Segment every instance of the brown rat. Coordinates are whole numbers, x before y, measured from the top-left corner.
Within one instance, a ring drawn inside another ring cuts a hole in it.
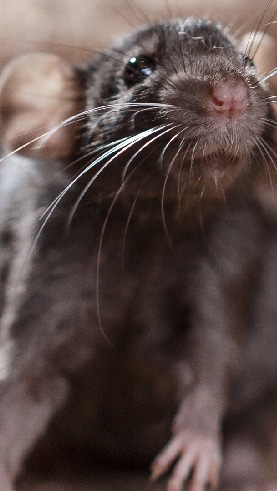
[[[177,462],[168,483],[168,491],[179,491],[193,470],[190,489],[200,491],[208,484],[217,487],[221,461],[221,424],[226,410],[229,382],[236,371],[243,329],[238,299],[251,279],[251,272],[258,259],[260,234],[259,215],[242,205],[247,195],[234,199],[266,156],[262,149],[270,143],[270,122],[272,115],[267,91],[252,62],[220,26],[208,21],[186,19],[158,23],[135,33],[92,61],[86,68],[74,71],[54,57],[39,55],[14,62],[2,73],[1,105],[3,137],[7,147],[13,150],[19,146],[25,157],[12,155],[3,160],[1,168],[1,260],[2,348],[4,359],[0,392],[0,486],[3,491],[10,491],[26,455],[74,390],[74,379],[89,366],[93,373],[88,417],[81,422],[79,416],[69,432],[105,453],[115,452],[122,461],[149,460],[170,439],[153,464],[153,476],[157,478]],[[81,127],[76,159],[72,157],[72,135],[76,130],[72,123]],[[83,103],[85,111],[55,128],[60,119],[78,111]],[[37,127],[53,130],[46,139],[37,139]],[[24,121],[32,143],[25,146]],[[174,413],[173,436],[170,431]]]

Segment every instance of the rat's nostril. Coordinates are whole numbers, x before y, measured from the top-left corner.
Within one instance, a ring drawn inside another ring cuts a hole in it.
[[[222,107],[224,105],[224,101],[216,99],[217,98],[213,96],[213,103],[217,106]]]
[[[239,82],[237,83],[228,81],[224,81],[219,83],[213,87],[210,99],[211,106],[214,111],[221,114],[239,113],[244,111],[247,106],[249,101],[247,87],[244,82]]]

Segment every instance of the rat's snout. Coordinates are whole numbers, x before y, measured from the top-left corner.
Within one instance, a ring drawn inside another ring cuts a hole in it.
[[[218,83],[213,87],[211,92],[209,101],[210,107],[212,111],[220,115],[227,116],[235,115],[243,112],[247,107],[249,103],[248,88],[244,81],[239,81],[237,82],[225,80]]]

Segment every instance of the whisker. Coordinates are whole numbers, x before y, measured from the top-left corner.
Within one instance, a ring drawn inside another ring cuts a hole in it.
[[[199,200],[199,204],[200,204],[204,196],[206,185],[204,184],[201,192]]]
[[[260,18],[259,18],[255,28],[253,28],[253,34],[252,36],[252,32],[250,36],[249,35],[249,40],[246,46],[245,53],[245,54],[249,56],[251,52],[252,47],[253,47],[256,36],[261,27],[263,21],[270,7],[274,0],[269,0],[264,8],[261,12]]]
[[[273,101],[273,102],[275,101],[276,103],[277,99],[277,95],[272,95],[268,96],[264,98],[264,102],[267,103],[269,101]]]
[[[158,160],[158,164],[161,168],[163,162],[164,156],[168,148],[174,139],[176,139],[183,130],[180,131],[180,132],[173,136],[165,146]],[[177,125],[173,127],[175,129],[182,125]],[[184,131],[186,129],[185,127]]]
[[[277,67],[273,69],[260,79],[258,82],[261,83],[265,82],[267,80],[277,74]],[[273,99],[277,96],[272,96],[272,100]]]
[[[277,168],[275,162],[270,154],[271,153],[277,160],[277,155],[275,151],[273,149],[261,136],[259,139],[259,141],[263,146],[263,147],[271,161],[275,170],[277,171]]]
[[[277,123],[277,121],[269,118],[262,118],[262,119],[264,122],[266,126],[271,128],[276,129]]]
[[[108,222],[113,209],[115,204],[126,185],[129,179],[136,170],[135,168],[132,172],[122,184],[116,193],[111,203],[106,216],[104,222],[102,226],[100,235],[97,255],[96,274],[96,306],[97,318],[100,329],[104,337],[110,346],[113,347],[112,343],[105,332],[103,325],[101,313],[100,296],[100,277],[101,257],[104,237]],[[133,210],[137,197],[133,203],[132,208]],[[129,216],[128,218],[127,224],[129,221]]]
[[[133,156],[128,160],[127,164],[126,164],[122,173],[122,180],[124,181],[128,168],[132,162],[137,156],[141,151],[142,151],[154,141],[158,139],[162,136],[173,130],[180,125],[173,126],[173,124],[171,123],[163,126],[170,126],[169,128],[157,135],[150,140],[145,143],[139,150],[135,152]]]
[[[141,8],[139,6],[134,0],[131,1],[133,2],[129,2],[129,0],[124,0],[125,2],[125,4],[127,4],[131,10],[132,11],[133,11],[135,15],[139,14],[140,16],[140,22],[146,23],[147,25],[151,26],[152,22],[151,24],[150,18],[146,15],[145,11]]]
[[[123,147],[121,143],[115,148],[112,148],[112,150],[101,156],[89,166],[90,168],[93,163],[93,166],[100,162],[107,157],[107,153],[108,154],[116,152],[114,156],[103,165],[89,181],[83,190],[74,204],[71,212],[69,216],[69,224],[70,224],[77,209],[81,201],[85,195],[92,184],[104,169],[116,158],[121,154],[127,150],[133,145],[142,139],[150,134],[153,134],[154,131],[148,130],[145,131],[146,135],[141,136],[141,133],[136,139],[129,138],[123,141]],[[137,155],[145,147],[143,146],[136,152],[128,162],[125,167],[122,174],[122,181],[124,181],[125,176],[128,166]],[[75,180],[75,181],[80,178],[82,174],[86,173],[90,169],[86,168]],[[162,128],[158,127],[157,131]],[[162,126],[168,126],[167,124]],[[132,141],[129,143],[130,139]],[[168,131],[172,129],[170,128]],[[96,161],[99,160],[99,162]]]
[[[37,147],[39,148],[49,139],[53,136],[52,135],[62,128],[68,125],[74,124],[81,121],[85,119],[85,117],[95,112],[105,111],[105,114],[99,117],[94,123],[95,127],[100,122],[103,117],[110,113],[114,111],[119,111],[123,108],[125,110],[133,110],[133,108],[141,107],[145,108],[158,109],[163,109],[172,108],[173,106],[169,104],[159,103],[133,103],[117,103],[100,106],[94,108],[88,109],[67,118],[46,132],[32,139],[18,147],[12,151],[6,154],[0,159],[0,163],[4,161],[5,159],[10,157],[23,150],[34,143],[41,142],[41,144]],[[24,133],[21,133],[21,135],[28,134],[28,132]],[[106,112],[108,108],[110,111]]]
[[[270,25],[272,25],[274,23],[273,20],[277,12],[277,10],[275,10],[269,21],[269,22],[266,23],[265,29],[263,33],[263,34],[260,39],[252,56],[253,60],[255,57],[255,56],[259,49],[264,38],[264,37],[268,30]]]
[[[185,157],[187,153],[188,149],[187,149],[182,159],[182,163],[179,170],[178,175],[177,185],[178,203],[178,212],[180,208],[181,196],[181,181],[183,165]],[[180,143],[180,151],[182,150],[184,145],[186,141],[185,136]],[[189,145],[188,146],[189,148]]]
[[[174,18],[175,15],[173,13],[172,6],[171,8],[170,2],[171,1],[167,0],[166,1],[167,17]]]
[[[145,182],[143,182],[143,183],[137,194],[134,199],[128,215],[127,221],[125,227],[124,233],[122,247],[121,264],[121,268],[123,271],[124,267],[124,261],[125,247],[127,238],[127,234],[131,219],[132,215],[139,197],[140,196],[144,186]],[[123,182],[126,183],[126,181]]]
[[[121,10],[116,8],[112,3],[113,2],[109,2],[106,0],[104,0],[107,7],[112,9],[112,10],[129,24],[132,28],[136,29],[137,27],[137,25],[135,23],[131,22],[130,18],[128,15],[124,15],[122,11],[122,8]],[[129,6],[128,2],[125,0],[125,3]],[[134,9],[132,7],[132,9],[134,12],[135,13]]]
[[[114,154],[96,173],[85,187],[80,196],[73,207],[73,209],[70,214],[69,222],[70,222],[77,207],[83,197],[91,185],[103,170],[116,158],[122,153],[128,149],[134,144],[154,133],[163,129],[164,128],[169,126],[171,124],[167,124],[146,130],[138,134],[128,138],[121,139],[117,145],[110,149],[88,165],[83,171],[79,173],[77,177],[73,179],[46,209],[41,218],[46,218],[39,230],[34,242],[31,252],[31,255],[43,230],[55,209],[66,194],[84,175],[105,159]]]
[[[96,283],[96,297],[97,317],[100,329],[106,340],[111,346],[111,343],[104,330],[102,321],[100,301],[100,273],[101,259],[102,249],[105,232],[110,216],[115,204],[123,190],[126,188],[126,185],[131,178],[131,177],[137,169],[137,166],[127,177],[122,183],[120,187],[116,193],[109,208],[102,227],[100,237],[97,256]],[[127,235],[127,231],[130,223],[131,217],[135,207],[137,201],[142,191],[146,179],[145,179],[132,204],[130,211],[128,215],[124,233],[122,246],[121,267],[123,273],[124,254]]]
[[[181,176],[186,165],[188,165],[188,162],[185,161],[186,157],[191,148],[192,144],[192,142],[191,141],[188,145],[182,160],[182,164],[180,167],[179,175],[178,180],[181,184]],[[182,196],[187,186],[187,182],[186,184],[185,182],[181,188],[181,196]]]
[[[167,170],[162,190],[161,203],[161,212],[163,225],[168,242],[171,248],[173,248],[173,246],[170,238],[165,216],[165,208],[164,204],[165,200],[165,193],[166,187],[171,170],[179,154],[184,143],[183,140],[182,141],[179,145],[177,151],[174,156]],[[185,132],[187,128],[185,128],[181,130],[181,131],[174,135],[168,143],[163,151],[159,160],[160,162],[160,159],[162,163],[166,149],[168,149],[169,145],[184,132]]]
[[[190,177],[191,179],[193,168],[193,164],[196,150],[199,143],[199,140],[197,140],[192,150],[191,160],[190,167]]]
[[[267,173],[269,178],[272,195],[274,195],[274,190],[273,183],[269,167],[268,163],[263,151],[266,151],[267,155],[268,153],[260,140],[256,141],[256,145],[261,155],[266,167]],[[271,160],[272,162],[272,159]],[[274,166],[275,168],[275,165]]]

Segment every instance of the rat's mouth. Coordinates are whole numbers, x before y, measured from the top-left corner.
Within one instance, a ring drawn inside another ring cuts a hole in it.
[[[201,175],[205,178],[213,177],[223,175],[227,170],[234,169],[235,171],[240,164],[242,160],[238,156],[234,156],[223,152],[215,152],[205,156],[198,156],[190,159],[190,164],[191,170],[195,175],[199,176]]]
[[[225,166],[235,165],[238,163],[239,159],[238,157],[235,157],[231,155],[228,155],[224,153],[213,153],[201,159],[201,164],[212,171],[215,170],[223,171],[227,167]]]

